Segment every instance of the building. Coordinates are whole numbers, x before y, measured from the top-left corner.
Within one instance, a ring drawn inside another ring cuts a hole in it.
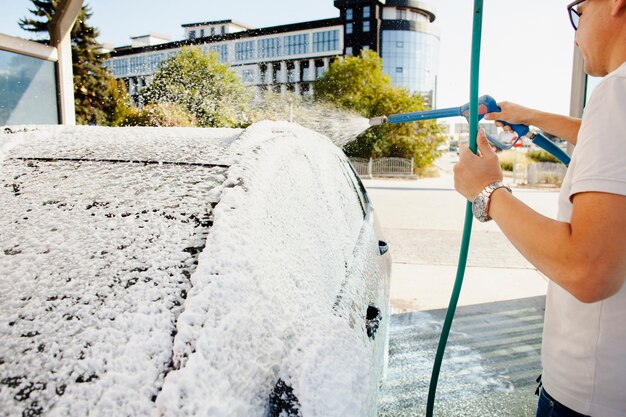
[[[423,95],[431,104],[436,102],[438,66],[439,32],[433,23],[436,15],[430,6],[416,0],[334,0],[334,4],[339,10],[340,17],[264,28],[252,28],[232,20],[211,21],[183,24],[185,39],[168,43],[162,36],[153,34],[132,38],[132,45],[113,49],[107,64],[116,78],[124,79],[134,103],[138,103],[139,93],[150,81],[159,64],[185,46],[195,46],[218,53],[221,61],[231,66],[238,74],[244,83],[258,91],[292,92],[305,95],[312,93],[315,80],[324,74],[335,58],[348,55],[356,55],[365,50],[376,51],[383,59],[383,68],[394,84]]]

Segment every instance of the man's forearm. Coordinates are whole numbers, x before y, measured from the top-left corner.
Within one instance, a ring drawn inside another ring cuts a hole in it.
[[[595,302],[608,298],[621,290],[626,279],[626,216],[626,196],[616,194],[597,192],[578,193],[573,198],[573,211],[570,223],[554,220],[537,213],[505,190],[499,189],[492,194],[489,210],[489,214],[496,222],[506,236],[531,263],[552,280],[582,302]]]
[[[563,139],[574,145],[576,144],[578,133],[580,129],[581,119],[555,114],[534,110],[533,110],[529,116],[529,123],[539,128],[544,131]]]

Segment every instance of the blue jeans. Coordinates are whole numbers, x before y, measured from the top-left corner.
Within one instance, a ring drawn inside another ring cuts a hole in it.
[[[554,399],[547,393],[543,387],[541,387],[537,410],[536,417],[589,417],[572,410],[560,403]]]

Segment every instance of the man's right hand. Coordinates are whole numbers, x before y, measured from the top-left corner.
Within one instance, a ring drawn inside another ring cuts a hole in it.
[[[531,117],[533,110],[529,108],[510,102],[505,101],[497,103],[501,110],[500,112],[494,112],[486,114],[484,118],[487,120],[492,120],[496,121],[496,125],[503,128],[506,131],[513,131],[510,127],[499,122],[496,120],[502,120],[512,124],[519,124],[528,125],[532,124]]]

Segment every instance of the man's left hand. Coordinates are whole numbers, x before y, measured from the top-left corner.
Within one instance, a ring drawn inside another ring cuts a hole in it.
[[[488,185],[494,182],[502,181],[503,176],[498,157],[486,137],[483,128],[478,131],[477,142],[479,155],[476,155],[470,150],[468,145],[464,145],[460,148],[459,161],[454,168],[454,177],[455,189],[467,199],[471,201]]]

